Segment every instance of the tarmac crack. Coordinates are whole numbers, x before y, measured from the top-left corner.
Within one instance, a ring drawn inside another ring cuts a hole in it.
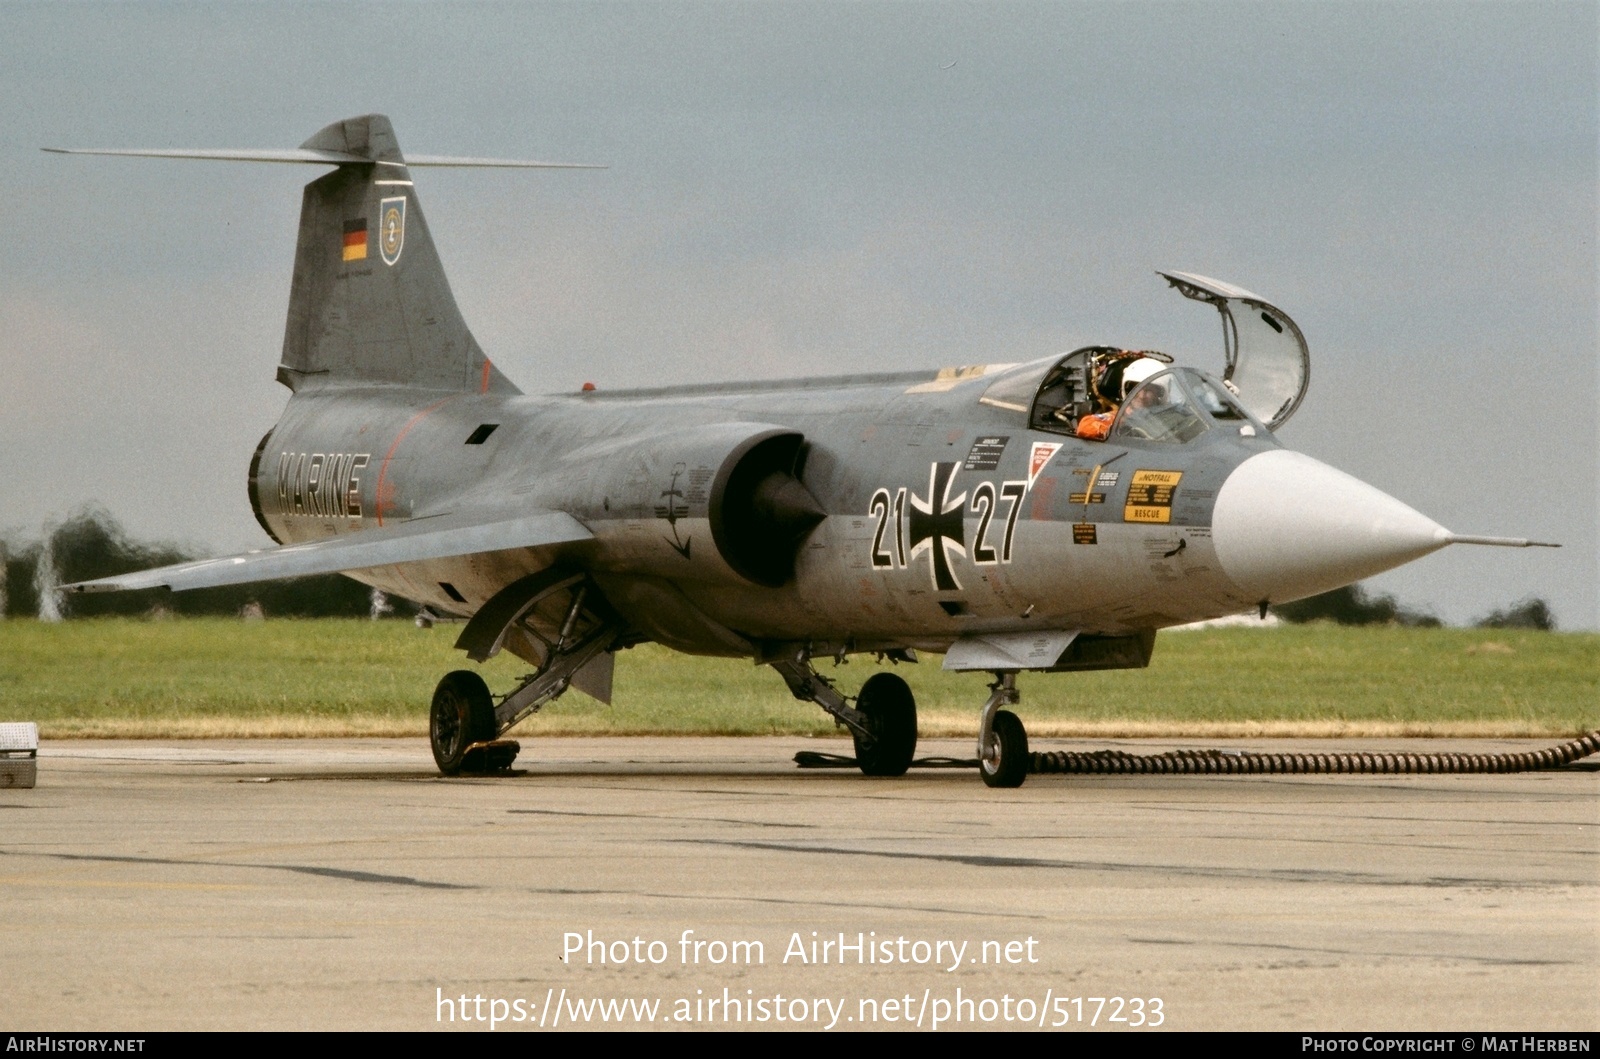
[[[1516,884],[1500,880],[1460,877],[1395,878],[1366,873],[1310,869],[1270,869],[1183,867],[1174,865],[1059,860],[1055,859],[973,854],[929,853],[776,843],[748,840],[670,839],[664,841],[785,852],[951,863],[977,867],[1008,868],[1038,868],[1087,872],[1137,873],[1143,875],[1161,874],[1210,878],[1245,879],[1297,883],[1340,883],[1375,886],[1459,887],[1476,886],[1500,889],[1522,889],[1543,884]]]
[[[189,867],[214,867],[273,870],[359,882],[408,886],[426,889],[463,890],[476,890],[482,887],[423,880],[412,877],[306,865],[251,863],[130,856],[57,853],[28,853],[0,850],[0,856],[29,856],[71,861]]]
[[[1494,966],[1575,966],[1575,961],[1519,959],[1461,954],[1423,953],[1331,948],[1327,947],[1294,945],[1283,943],[1230,941],[1209,939],[1203,941],[1176,939],[1129,937],[1127,941],[1131,944],[1191,946],[1206,945],[1222,948],[1259,949],[1334,956],[1349,956],[1428,960],[1433,961],[1463,961]]]
[[[1595,826],[1592,822],[1580,820],[1534,820],[1511,818],[1484,818],[1382,814],[1374,813],[1313,813],[1289,810],[1261,810],[1241,809],[1234,806],[1200,806],[1158,803],[1147,807],[1158,814],[1193,814],[1205,816],[1257,816],[1272,819],[1302,819],[1334,824],[1352,821],[1387,823],[1415,823],[1436,827],[1446,823],[1452,826],[1475,824],[1515,829],[1520,827],[1541,830],[1564,827],[1582,830]]]
[[[370,872],[299,865],[257,865],[286,871],[315,876],[343,879],[350,881],[412,886],[427,889],[460,890],[479,889],[475,886],[421,880],[408,876],[393,876]],[[253,866],[240,864],[230,866],[243,867]]]
[[[760,897],[745,895],[655,892],[634,890],[555,888],[523,888],[517,892],[557,896],[607,896],[695,902],[712,902],[720,906],[735,903],[770,905],[795,908],[840,908],[852,910],[872,909],[896,912],[913,911],[987,919],[1049,921],[1052,917],[1039,914],[996,912],[938,906],[909,905],[901,903],[883,904],[859,901],[829,901],[816,899]]]
[[[818,825],[733,819],[727,818],[610,812],[586,812],[566,810],[526,809],[509,809],[505,812],[509,814],[567,817],[645,820],[657,823],[719,823],[764,828],[816,830]]]

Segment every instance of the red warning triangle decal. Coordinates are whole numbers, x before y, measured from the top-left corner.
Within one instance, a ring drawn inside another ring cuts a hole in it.
[[[1034,442],[1030,454],[1028,485],[1030,489],[1043,469],[1062,446],[1060,443]]]

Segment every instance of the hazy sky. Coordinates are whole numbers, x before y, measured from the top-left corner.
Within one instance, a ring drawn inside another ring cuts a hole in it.
[[[1562,551],[1452,548],[1369,583],[1457,624],[1533,594],[1551,601],[1563,628],[1600,628],[1596,240],[1600,25],[1596,3],[1055,3],[1041,4],[9,4],[0,6],[0,366],[0,531],[17,540],[95,500],[139,535],[230,551],[265,543],[244,497],[247,459],[288,396],[275,382],[302,186],[318,168],[61,157],[39,146],[292,147],[332,120],[375,110],[390,115],[404,150],[608,163],[606,172],[418,171],[418,191],[459,301],[483,348],[526,391],[802,375],[1031,359],[1091,342],[1161,348],[1203,367],[1221,367],[1215,313],[1168,290],[1153,269],[1197,271],[1253,289],[1295,317],[1312,346],[1312,389],[1282,440],[1399,497],[1457,532],[1558,539]]]

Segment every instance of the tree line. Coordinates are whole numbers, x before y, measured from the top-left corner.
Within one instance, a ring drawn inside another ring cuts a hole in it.
[[[1272,611],[1288,622],[1330,621],[1343,625],[1397,625],[1411,627],[1438,627],[1443,624],[1436,616],[1404,607],[1391,595],[1369,595],[1359,583],[1290,603],[1272,606]],[[1546,602],[1537,598],[1529,598],[1495,611],[1473,623],[1474,627],[1553,631],[1556,627],[1555,619]]]
[[[156,544],[133,541],[114,517],[103,508],[91,507],[74,514],[38,541],[5,544],[4,613],[31,616],[40,613],[41,587],[106,577],[205,557],[173,544]],[[131,592],[73,594],[56,598],[62,617],[150,614],[153,610],[182,615],[239,615],[254,605],[267,617],[368,617],[373,611],[372,589],[341,575],[323,575],[283,581],[176,592],[161,588]],[[49,571],[41,570],[41,561],[48,563]]]

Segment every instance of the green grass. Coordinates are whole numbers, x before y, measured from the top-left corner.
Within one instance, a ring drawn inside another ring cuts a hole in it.
[[[1477,630],[1298,626],[1264,630],[1226,629],[1162,634],[1147,671],[1021,676],[1022,716],[1038,735],[1567,735],[1600,728],[1600,635]],[[45,625],[29,620],[0,621],[0,720],[37,720],[45,736],[207,737],[424,734],[433,685],[450,668],[476,668],[452,648],[456,627],[419,630],[404,622],[91,619]],[[615,706],[603,707],[575,692],[517,728],[516,734],[827,734],[835,729],[820,709],[792,700],[776,673],[742,661],[688,658],[648,644],[618,656]],[[935,657],[898,669],[917,694],[922,731],[928,735],[973,733],[988,676],[944,673]],[[507,692],[527,665],[504,654],[481,668],[495,693]],[[858,658],[844,667],[820,666],[851,694],[878,666]]]

